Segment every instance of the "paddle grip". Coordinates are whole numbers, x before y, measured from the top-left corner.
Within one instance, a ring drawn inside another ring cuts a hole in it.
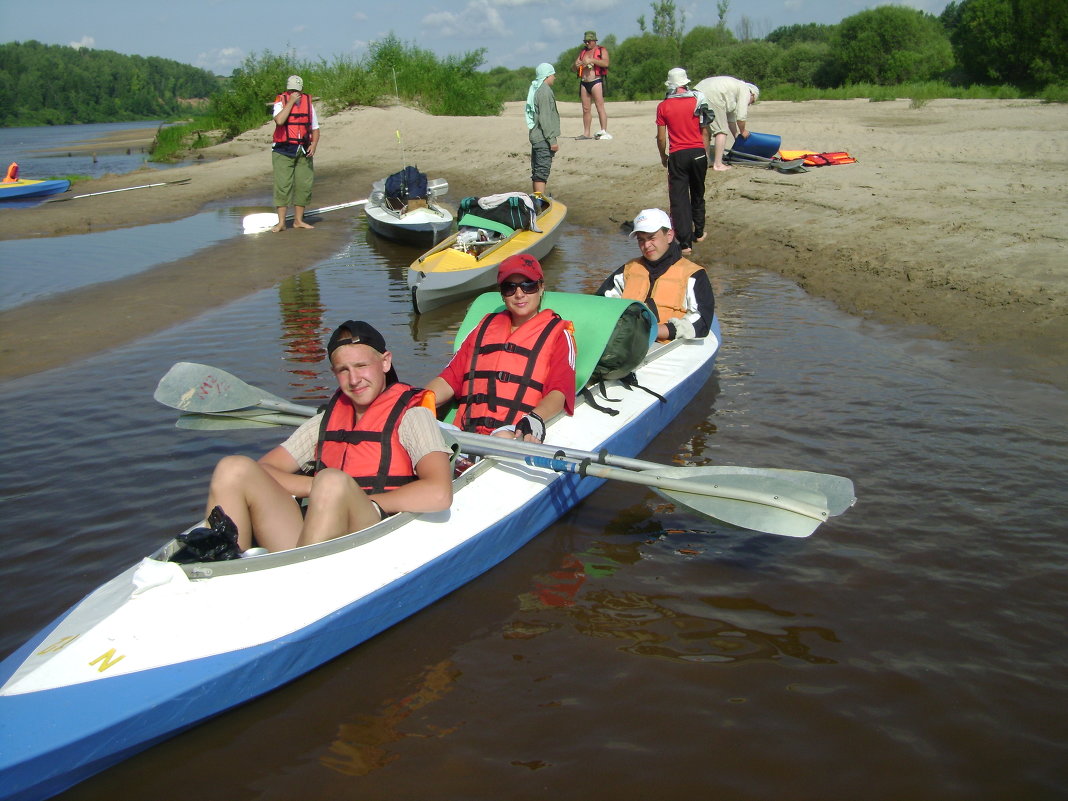
[[[538,456],[528,456],[524,458],[524,462],[530,466],[553,470],[553,471],[563,473],[571,472],[585,475],[583,464],[553,458]]]

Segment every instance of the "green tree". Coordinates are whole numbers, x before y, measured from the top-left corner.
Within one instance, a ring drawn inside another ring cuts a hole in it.
[[[779,27],[770,32],[765,39],[785,48],[799,42],[810,42],[829,43],[836,26],[816,23],[808,23]]]
[[[954,65],[952,48],[943,27],[934,16],[902,6],[881,6],[844,19],[836,27],[831,39],[832,61],[832,77],[835,83],[867,83],[883,85],[930,80],[940,77]]]
[[[674,40],[647,33],[641,36],[630,37],[622,42],[612,53],[610,79],[611,92],[615,98],[628,100],[649,99],[663,96],[664,84],[668,70],[678,65],[678,47]]]
[[[981,82],[989,81],[1006,82],[1025,87],[1036,88],[1047,84],[1068,81],[1068,5],[1062,0],[963,0],[958,4],[951,4],[943,14],[943,22],[950,26],[954,49],[967,78]]]

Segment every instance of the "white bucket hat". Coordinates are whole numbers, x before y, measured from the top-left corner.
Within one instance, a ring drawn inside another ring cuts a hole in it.
[[[668,78],[664,85],[670,88],[675,88],[688,85],[690,81],[684,68],[671,68],[668,73]]]

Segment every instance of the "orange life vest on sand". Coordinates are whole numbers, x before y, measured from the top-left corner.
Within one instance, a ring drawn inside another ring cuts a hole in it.
[[[704,268],[684,258],[680,258],[665,271],[651,286],[648,268],[639,260],[632,260],[623,267],[624,285],[622,297],[644,303],[652,299],[659,323],[666,323],[673,318],[684,317],[687,312],[687,295],[689,278]]]
[[[846,152],[832,152],[813,154],[809,154],[805,156],[804,164],[808,166],[826,166],[856,163],[857,159],[853,158]]]
[[[273,136],[273,142],[277,144],[305,145],[310,144],[311,130],[311,100],[307,94],[301,93],[300,99],[292,108],[285,124],[276,126]],[[280,102],[284,105],[289,100],[286,94],[276,96],[275,104]]]
[[[355,409],[350,399],[339,391],[332,397],[324,414],[317,447],[317,471],[326,468],[340,469],[352,477],[365,492],[376,493],[395,488],[415,480],[416,476],[413,464],[399,437],[399,425],[402,415],[409,409],[421,404],[426,391],[398,382],[386,388],[371,404],[359,421],[355,421]]]
[[[544,396],[544,384],[549,372],[549,361],[538,357],[556,337],[563,336],[570,323],[563,320],[553,310],[545,309],[514,332],[511,332],[511,318],[507,311],[490,314],[483,318],[475,330],[471,366],[463,378],[462,391],[455,396],[458,405],[455,419],[462,430],[488,434],[500,426],[513,424],[523,415],[533,410]]]
[[[594,74],[598,77],[602,77],[607,74],[608,68],[603,66],[593,65]],[[603,47],[599,45],[593,49],[593,58],[598,59],[602,58]],[[585,54],[591,51],[587,48],[583,48],[579,55],[580,60],[584,54]],[[580,80],[581,79],[584,68],[580,66],[577,70]]]
[[[10,183],[17,182],[19,169],[17,162],[12,162],[9,166],[5,177],[2,182],[5,183]]]

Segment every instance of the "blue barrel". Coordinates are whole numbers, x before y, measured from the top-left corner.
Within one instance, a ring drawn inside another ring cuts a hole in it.
[[[746,139],[736,138],[731,148],[734,152],[758,156],[769,159],[774,157],[779,151],[781,144],[781,137],[773,134],[751,132]]]

